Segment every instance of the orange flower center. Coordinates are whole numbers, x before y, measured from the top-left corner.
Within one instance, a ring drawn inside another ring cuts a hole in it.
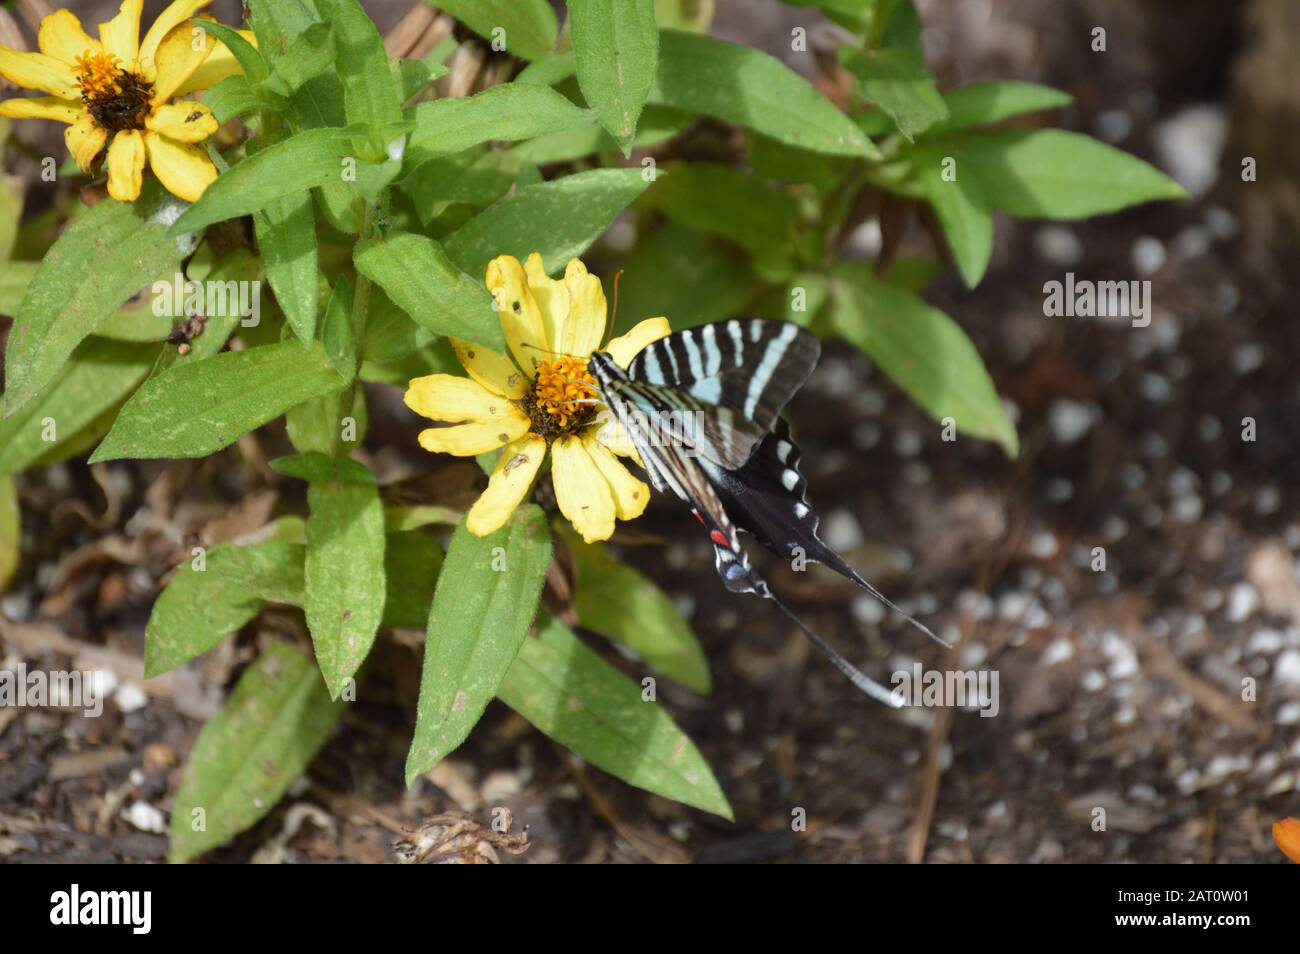
[[[99,127],[109,132],[129,130],[143,130],[151,109],[153,84],[134,73],[123,69],[117,57],[107,53],[87,53],[76,60],[77,87],[81,90],[81,97]]]
[[[588,372],[584,358],[562,357],[542,364],[538,367],[532,389],[523,397],[523,406],[531,421],[533,432],[548,440],[573,433],[585,427],[596,417],[598,405],[590,402],[598,397],[594,380]]]

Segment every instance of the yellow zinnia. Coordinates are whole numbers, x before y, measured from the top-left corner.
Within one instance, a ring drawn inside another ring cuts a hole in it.
[[[51,119],[69,124],[64,136],[69,150],[81,169],[89,173],[107,146],[108,192],[115,199],[132,202],[139,197],[146,160],[159,180],[172,194],[193,203],[218,173],[202,144],[220,126],[209,108],[196,100],[172,101],[241,71],[230,52],[206,32],[186,22],[212,0],[176,0],[166,8],[141,40],[139,34],[143,0],[124,0],[116,17],[98,26],[99,40],[88,36],[75,14],[63,9],[43,18],[38,33],[39,53],[16,51],[0,44],[0,75],[18,86],[45,92],[45,97],[0,101],[0,117]]]
[[[498,256],[487,266],[486,285],[495,298],[510,356],[451,338],[455,353],[471,379],[439,373],[411,380],[404,401],[416,413],[454,426],[426,429],[419,436],[420,445],[429,451],[470,457],[504,447],[484,492],[468,513],[467,526],[477,537],[499,530],[527,494],[549,448],[552,456],[552,478],[559,509],[588,543],[610,538],[616,521],[638,518],[648,504],[649,488],[626,469],[615,455],[638,459],[623,427],[597,403],[591,403],[596,393],[585,363],[594,350],[604,350],[623,368],[646,346],[671,332],[665,317],[647,319],[600,349],[606,323],[606,301],[600,282],[578,258],[569,261],[563,280],[548,278],[540,255],[534,252],[523,265],[511,255]]]

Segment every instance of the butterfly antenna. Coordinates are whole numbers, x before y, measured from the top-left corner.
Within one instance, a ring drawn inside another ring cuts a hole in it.
[[[770,588],[766,588],[765,595],[807,635],[839,670],[860,690],[877,701],[891,708],[901,708],[903,704],[892,692],[860,671],[808,626],[778,598],[773,594]]]
[[[617,325],[619,293],[619,285],[623,271],[621,268],[614,276],[613,280],[614,296],[614,300],[611,320],[606,343],[613,338],[613,333]]]

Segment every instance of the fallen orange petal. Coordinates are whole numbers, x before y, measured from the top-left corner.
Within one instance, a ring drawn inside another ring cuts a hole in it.
[[[1287,818],[1272,824],[1272,836],[1281,850],[1294,862],[1300,864],[1300,819],[1292,818]]]

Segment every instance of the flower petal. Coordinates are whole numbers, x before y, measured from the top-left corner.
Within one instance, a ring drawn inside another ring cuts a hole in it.
[[[637,450],[627,430],[619,420],[611,413],[605,412],[594,426],[596,437],[599,442],[614,454],[634,460],[639,466],[643,466]]]
[[[117,57],[125,68],[131,68],[137,60],[139,32],[143,0],[123,0],[117,15],[112,20],[99,24],[99,33],[101,42],[105,51]]]
[[[158,17],[151,26],[140,45],[138,57],[142,64],[152,63],[155,59],[155,54],[166,37],[177,28],[183,26],[184,42],[191,43],[196,37],[194,31],[202,29],[185,22],[199,10],[209,5],[212,0],[174,0]]]
[[[218,41],[208,56],[198,68],[172,95],[185,96],[196,91],[210,89],[223,79],[233,75],[242,75],[242,69],[237,60],[226,45]],[[257,46],[256,36],[250,31],[241,29],[238,33],[253,46]]]
[[[589,430],[583,437],[584,447],[595,465],[607,482],[613,499],[616,518],[624,521],[636,519],[644,512],[650,497],[650,487],[630,473],[605,446],[600,443],[594,431]]]
[[[197,145],[177,142],[149,130],[144,136],[151,168],[164,187],[175,196],[189,202],[196,202],[202,195],[208,185],[218,177],[218,171],[205,150]],[[111,173],[112,148],[110,149],[110,169]],[[118,139],[125,134],[119,132]]]
[[[188,23],[184,23],[171,30],[152,54],[152,59],[145,63],[144,68],[154,73],[153,103],[166,103],[206,60],[215,48],[217,42],[214,36],[203,30],[200,36],[193,33],[198,28]]]
[[[528,284],[539,307],[549,347],[557,351],[565,350],[558,344],[561,329],[567,320],[569,313],[569,293],[564,283],[550,278],[545,272],[542,256],[535,252],[528,256],[524,266]],[[548,360],[552,356],[542,356]]]
[[[471,508],[467,516],[466,526],[475,536],[484,537],[503,526],[528,492],[545,456],[546,441],[535,434],[528,434],[504,448],[489,481],[488,487]]]
[[[419,443],[425,450],[436,453],[446,453],[458,456],[474,456],[494,450],[521,437],[529,431],[529,421],[525,418],[511,416],[499,421],[487,422],[475,422],[446,427],[423,430],[419,436]]]
[[[108,182],[108,191],[111,197],[120,201],[134,202],[138,198],[141,191],[146,154],[144,138],[138,130],[125,130],[117,133],[109,147],[107,161],[109,177]]]
[[[471,376],[484,387],[496,394],[514,399],[522,398],[527,390],[527,379],[507,356],[473,343],[451,338],[450,342],[460,363]]]
[[[558,438],[552,445],[552,477],[558,505],[561,511],[587,543],[608,539],[613,533],[615,522],[615,506],[609,483],[595,463],[580,438],[574,434]]]
[[[74,66],[78,58],[85,55],[103,52],[100,41],[89,36],[84,30],[78,17],[69,10],[58,10],[41,20],[38,32],[38,45],[41,52]]]
[[[497,421],[519,413],[512,401],[493,393],[475,381],[461,377],[439,373],[412,379],[404,396],[405,405],[417,413],[432,420],[456,423],[468,421],[481,422]]]
[[[96,158],[104,147],[107,139],[107,133],[95,123],[89,112],[84,112],[77,120],[65,130],[65,142],[70,153],[83,172],[91,171]]]
[[[531,379],[534,375],[537,365],[549,359],[546,352],[550,347],[538,305],[529,287],[523,267],[514,256],[503,255],[491,260],[486,269],[486,286],[494,298],[508,345],[518,364]]]
[[[626,368],[633,358],[648,345],[666,336],[672,331],[666,318],[658,317],[643,320],[623,335],[612,339],[603,350],[611,355],[620,367]]]
[[[85,107],[79,102],[51,96],[36,98],[14,98],[0,102],[0,116],[12,118],[36,118],[53,120],[69,124],[74,123],[86,113]]]
[[[564,282],[568,290],[569,310],[567,321],[562,324],[560,337],[553,346],[556,350],[577,356],[586,357],[599,347],[605,331],[607,307],[606,300],[599,277],[590,274],[581,260],[574,258],[567,264]]]
[[[38,90],[65,99],[80,99],[80,93],[76,86],[77,78],[72,67],[58,58],[41,53],[22,52],[0,45],[0,76],[21,88]]]
[[[176,142],[194,143],[205,140],[218,130],[219,124],[209,107],[196,101],[182,101],[156,108],[146,122],[148,128]]]

